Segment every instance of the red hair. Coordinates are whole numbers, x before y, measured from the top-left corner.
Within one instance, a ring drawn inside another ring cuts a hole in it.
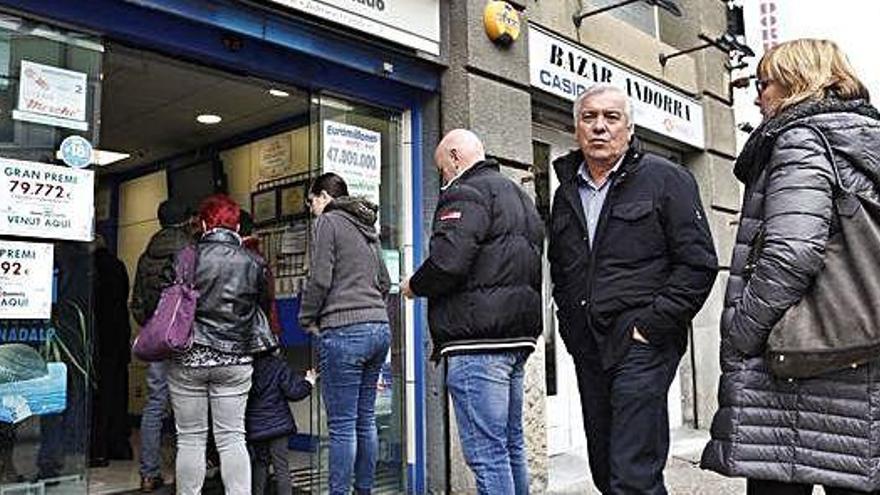
[[[240,208],[238,204],[228,196],[224,194],[214,194],[204,199],[200,205],[199,214],[200,218],[205,224],[206,231],[219,227],[223,227],[234,230],[238,229],[240,214]]]

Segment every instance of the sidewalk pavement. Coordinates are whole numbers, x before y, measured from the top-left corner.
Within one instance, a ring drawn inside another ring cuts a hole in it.
[[[672,431],[670,455],[665,471],[666,485],[671,495],[740,495],[745,493],[745,479],[726,478],[713,472],[702,470],[699,466],[700,455],[709,438],[708,431],[680,428]],[[600,495],[593,485],[590,476],[585,449],[580,452],[567,453],[551,457],[548,495]]]

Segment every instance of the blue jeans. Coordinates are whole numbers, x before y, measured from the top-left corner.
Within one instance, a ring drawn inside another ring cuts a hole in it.
[[[161,476],[161,456],[160,452],[163,421],[167,413],[167,408],[169,397],[167,378],[168,368],[168,362],[150,362],[147,375],[147,386],[148,396],[142,412],[140,432],[141,437],[140,476],[153,478]]]
[[[468,465],[474,473],[479,495],[527,495],[529,491],[529,480],[522,425],[524,365],[529,355],[523,351],[452,355],[447,358],[447,386],[452,398],[463,454]]]
[[[331,495],[349,495],[351,488],[351,479],[354,472],[354,488],[359,493],[369,493],[373,485],[378,447],[378,437],[375,416],[376,386],[381,368],[386,359],[390,346],[391,337],[389,323],[364,323],[322,330],[319,343],[319,365],[321,380],[321,390],[326,412],[330,443],[329,450],[329,490]]]

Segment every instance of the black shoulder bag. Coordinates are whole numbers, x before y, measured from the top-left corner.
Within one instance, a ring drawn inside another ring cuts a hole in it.
[[[767,362],[775,376],[786,378],[805,378],[858,365],[880,357],[880,203],[864,196],[846,189],[841,182],[838,168],[828,141],[820,129],[805,125],[820,137],[833,170],[834,180],[833,193],[834,209],[839,221],[839,231],[833,232],[828,240],[823,267],[808,291],[798,303],[788,309],[772,329],[767,342]]]

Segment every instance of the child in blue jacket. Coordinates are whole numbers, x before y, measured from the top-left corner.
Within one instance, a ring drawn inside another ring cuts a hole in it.
[[[287,401],[299,401],[309,396],[317,376],[314,370],[308,370],[303,378],[298,377],[275,352],[267,352],[256,356],[253,365],[252,386],[249,394],[246,417],[246,430],[248,443],[251,451],[252,475],[252,494],[260,495],[265,492],[270,461],[273,468],[278,494],[291,494],[291,487],[287,454],[289,436],[296,433],[297,429]]]

